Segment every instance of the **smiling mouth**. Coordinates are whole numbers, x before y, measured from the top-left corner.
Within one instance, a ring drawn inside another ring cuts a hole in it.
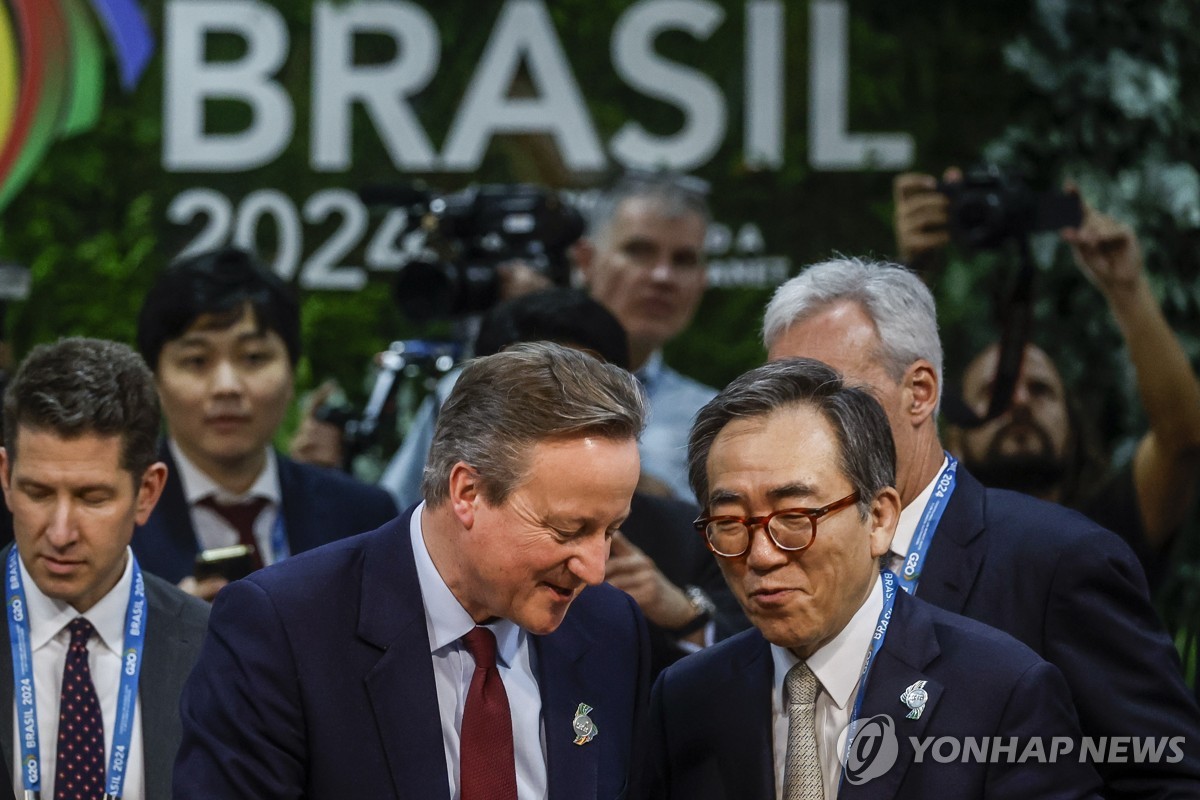
[[[749,593],[749,599],[754,602],[766,605],[772,605],[780,603],[784,601],[797,591],[793,589],[785,587],[769,587],[757,589]]]
[[[560,601],[569,601],[573,599],[576,594],[576,590],[564,587],[544,581],[543,585],[549,589]]]

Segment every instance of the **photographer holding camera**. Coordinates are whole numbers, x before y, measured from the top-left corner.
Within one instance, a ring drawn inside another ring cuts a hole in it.
[[[642,492],[687,499],[686,438],[692,416],[716,391],[676,372],[664,363],[661,348],[690,325],[707,284],[705,240],[710,217],[704,181],[677,174],[630,172],[605,193],[590,214],[589,233],[570,250],[587,292],[616,317],[629,336],[630,366],[646,389],[652,412],[641,440]],[[481,249],[468,243],[441,264],[407,265],[396,288],[397,300],[409,315],[430,305],[455,314],[485,310],[499,300],[512,299],[529,291],[565,281],[552,257],[549,269],[530,268],[524,252],[509,253],[517,257],[486,270],[474,269],[468,255]],[[420,499],[419,488],[437,409],[452,386],[455,375],[445,376],[418,410],[400,448],[379,481],[403,507]],[[496,213],[479,215],[473,229],[491,228],[494,234],[477,240],[514,239],[510,229],[520,227],[519,245],[531,253],[565,250],[568,225],[539,224],[554,217],[531,212],[523,227],[503,221],[503,203],[546,193],[532,186],[505,187],[507,198],[483,187],[470,197],[495,199]],[[345,432],[321,420],[317,409],[332,387],[321,387],[311,401],[289,452],[298,460],[334,467],[345,462]],[[463,226],[456,222],[450,232],[460,238]],[[487,274],[487,284],[470,276]],[[394,203],[409,201],[393,192]],[[448,202],[450,210],[465,204]],[[551,233],[553,241],[540,241]]]
[[[1014,489],[1075,508],[1124,537],[1141,559],[1153,587],[1161,571],[1161,556],[1193,506],[1200,469],[1200,384],[1183,349],[1167,323],[1149,285],[1137,237],[1131,227],[1084,204],[1081,225],[1062,229],[1061,238],[1070,244],[1076,265],[1104,296],[1126,344],[1137,378],[1137,389],[1151,426],[1138,442],[1132,461],[1098,483],[1089,479],[1086,435],[1079,415],[1051,358],[1033,343],[1026,344],[1010,405],[1002,414],[973,428],[947,425],[947,443],[986,485]],[[950,199],[932,175],[910,174],[899,175],[894,182],[896,238],[901,259],[928,275],[931,262],[951,239]],[[963,401],[981,417],[991,401],[992,381],[997,372],[998,348],[994,343],[975,357],[965,369],[962,382]],[[943,188],[963,181],[962,172],[952,168],[944,174]]]

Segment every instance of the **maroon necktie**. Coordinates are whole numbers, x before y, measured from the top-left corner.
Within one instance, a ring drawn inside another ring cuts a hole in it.
[[[264,564],[254,534],[254,524],[262,510],[270,502],[266,498],[254,497],[240,503],[228,504],[217,501],[215,497],[211,495],[201,499],[197,503],[217,513],[229,523],[238,534],[240,544],[247,546],[251,549],[255,569],[263,568]]]
[[[105,749],[103,720],[99,702],[90,672],[87,644],[95,628],[84,617],[77,617],[69,625],[71,637],[65,665],[60,698],[54,800],[98,800],[103,797],[106,766],[104,760]]]
[[[503,683],[496,665],[496,641],[492,630],[477,626],[462,638],[476,664],[468,692],[463,717],[460,742],[460,800],[517,800],[514,747],[510,709]]]

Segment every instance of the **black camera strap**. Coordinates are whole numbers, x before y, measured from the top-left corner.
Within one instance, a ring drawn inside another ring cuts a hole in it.
[[[974,428],[1000,416],[1009,408],[1020,374],[1025,348],[1031,332],[1033,315],[1035,268],[1028,237],[1021,236],[1014,239],[1018,249],[1019,267],[1015,275],[1008,298],[1001,310],[1003,322],[999,344],[999,351],[988,409],[983,416],[977,414],[963,401],[961,381],[957,390],[944,395],[943,414],[954,425],[964,428]]]

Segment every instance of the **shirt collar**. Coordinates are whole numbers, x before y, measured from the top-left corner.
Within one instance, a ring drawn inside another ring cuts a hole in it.
[[[126,617],[132,578],[132,552],[127,546],[125,569],[115,586],[83,615],[67,602],[46,596],[31,578],[22,560],[18,558],[30,621],[30,643],[33,650],[40,649],[56,636],[76,617],[83,616],[92,624],[104,646],[119,657],[123,651]]]
[[[824,690],[839,709],[845,709],[860,681],[865,660],[883,604],[882,579],[876,577],[868,596],[843,629],[829,642],[810,656],[806,662]],[[771,649],[775,669],[773,703],[777,710],[784,708],[783,690],[786,674],[799,660],[789,649],[772,644]]]
[[[635,374],[641,383],[649,390],[652,385],[656,383],[662,374],[664,366],[663,358],[661,350],[655,350],[648,358],[646,362]]]
[[[941,466],[920,494],[910,503],[902,509],[890,547],[890,552],[903,558],[907,557],[909,548],[918,526],[928,504],[938,480],[948,465],[948,458],[944,458]]]
[[[432,560],[424,540],[421,519],[425,505],[423,501],[413,510],[410,525],[410,535],[419,585],[424,606],[431,654],[451,646],[457,646],[462,637],[477,625],[446,584]],[[497,658],[506,666],[512,665],[526,633],[510,620],[500,619],[483,626],[493,631],[497,641]]]
[[[249,489],[241,495],[234,495],[219,485],[191,461],[187,457],[172,439],[168,439],[168,446],[178,469],[186,500],[190,506],[207,497],[214,497],[222,503],[234,503],[252,497],[262,497],[276,505],[281,504],[281,491],[279,482],[277,458],[273,448],[266,446],[266,460],[263,469]]]

